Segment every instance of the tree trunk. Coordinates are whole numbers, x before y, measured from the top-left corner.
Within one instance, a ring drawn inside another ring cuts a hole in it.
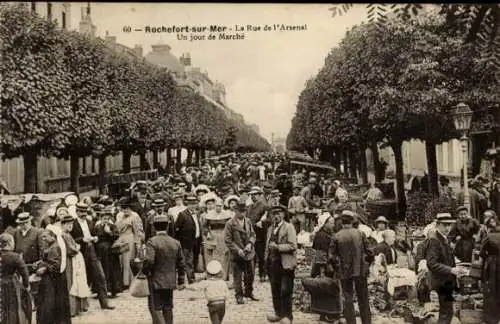
[[[100,158],[99,159],[98,163],[99,167],[99,193],[102,194],[105,192],[106,180],[107,172],[106,159],[106,155],[102,155],[98,157]]]
[[[176,171],[179,172],[181,168],[182,164],[182,148],[177,148],[176,153]]]
[[[83,157],[82,158],[82,169],[80,173],[84,175],[87,174],[87,160],[85,156]]]
[[[431,141],[425,141],[426,157],[427,161],[428,173],[428,180],[429,192],[435,197],[439,197],[438,176],[438,172],[436,152],[436,144]]]
[[[403,156],[402,155],[402,141],[398,141],[391,144],[394,154],[396,170],[396,185],[398,213],[400,219],[405,219],[406,211],[406,200],[404,184]]]
[[[91,172],[92,174],[96,174],[96,162],[95,164],[96,160],[95,158],[92,154],[91,159]]]
[[[197,148],[195,154],[195,162],[197,166],[200,166],[201,160],[201,153],[202,149],[201,148]]]
[[[370,149],[372,153],[373,164],[374,170],[373,170],[375,178],[375,182],[380,182],[384,181],[382,172],[380,172],[381,167],[380,162],[380,157],[377,142],[375,141],[371,141],[370,144]]]
[[[167,147],[166,152],[166,168],[168,173],[171,173],[172,171],[172,149],[169,147]]]
[[[70,190],[76,193],[77,194],[79,194],[79,179],[80,173],[79,162],[79,158],[77,155],[73,154],[70,157]]]
[[[122,155],[122,170],[124,174],[127,174],[131,172],[131,152],[128,150],[123,150]]]
[[[305,151],[307,151],[307,153],[310,157],[314,158],[314,150],[313,148],[309,148]]]
[[[153,149],[153,160],[152,167],[154,170],[159,163],[159,151],[155,149],[154,151]]]
[[[202,148],[201,151],[201,158],[204,162],[207,156],[207,152],[205,148]]]
[[[337,174],[340,174],[341,170],[340,168],[341,162],[341,151],[337,146],[334,150],[335,157],[334,155],[333,160],[333,165],[336,170]]]
[[[140,169],[141,171],[145,171],[147,170],[147,166],[146,151],[141,151],[139,154],[139,159]]]
[[[189,149],[188,148],[187,153],[186,165],[192,165],[193,157],[193,151],[194,153],[193,149]]]
[[[360,175],[362,179],[362,183],[365,184],[369,183],[368,182],[368,172],[367,163],[366,150],[364,147],[360,153]]]
[[[29,150],[31,151],[27,151],[23,154],[24,172],[24,193],[37,193],[37,173],[38,169],[37,162],[38,159],[37,152],[33,150]]]
[[[350,165],[349,163],[350,171],[350,177],[353,178],[357,179],[357,159],[355,151],[352,148],[349,152],[349,159]]]

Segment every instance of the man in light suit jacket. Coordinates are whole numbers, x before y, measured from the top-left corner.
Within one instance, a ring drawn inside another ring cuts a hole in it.
[[[245,217],[246,201],[240,198],[234,217],[226,223],[224,231],[224,237],[225,243],[230,252],[230,256],[233,270],[233,279],[237,304],[244,304],[243,296],[255,301],[260,300],[253,295],[254,270],[252,262],[255,256],[255,252],[254,248],[256,237],[251,221],[248,217]],[[244,278],[245,292],[243,295],[242,282],[242,274]]]
[[[279,322],[283,324],[291,323],[293,319],[292,310],[292,299],[296,265],[297,265],[296,255],[297,243],[297,237],[295,227],[286,219],[287,213],[287,208],[281,205],[270,208],[270,212],[272,216],[273,224],[268,230],[265,257],[267,261],[273,302],[274,314],[268,315],[266,319],[270,322]]]
[[[149,309],[153,320],[153,324],[173,324],[173,291],[176,287],[181,291],[184,287],[185,265],[181,246],[179,242],[167,234],[170,219],[166,215],[160,214],[155,216],[153,223],[155,230],[155,235],[147,241],[144,269],[148,276],[149,281],[150,293],[148,300]]]

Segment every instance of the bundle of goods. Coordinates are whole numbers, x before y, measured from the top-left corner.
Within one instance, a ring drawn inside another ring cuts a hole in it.
[[[305,290],[310,293],[311,301],[310,310],[315,313],[332,318],[338,318],[342,313],[342,299],[340,285],[340,281],[328,277],[323,276],[315,278],[308,278],[301,280]]]
[[[310,272],[301,272],[297,271],[295,276],[294,283],[294,287],[293,294],[292,298],[294,311],[310,312],[311,302],[311,297],[309,293],[305,290],[302,284],[303,279],[310,277]]]

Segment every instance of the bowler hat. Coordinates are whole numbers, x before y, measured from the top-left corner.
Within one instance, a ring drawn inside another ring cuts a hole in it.
[[[170,220],[168,216],[161,214],[162,215],[157,215],[153,218],[153,222],[156,223],[166,223],[170,222]]]
[[[124,207],[129,207],[131,204],[131,199],[128,197],[123,197],[121,198],[120,198],[119,202],[119,206]]]
[[[272,212],[282,212],[286,213],[287,212],[287,208],[285,206],[281,205],[274,205],[276,206],[272,206],[270,210]]]
[[[343,219],[347,219],[354,220],[355,216],[355,213],[349,210],[343,210],[340,217]]]
[[[76,211],[79,212],[87,212],[89,208],[88,204],[82,202],[78,202],[75,206],[76,207]]]
[[[32,217],[28,212],[23,212],[17,215],[16,223],[20,224],[25,223],[27,223],[31,221]]]
[[[189,204],[194,204],[198,203],[198,200],[196,196],[192,195],[188,195],[185,200],[186,203]]]
[[[165,200],[161,198],[158,198],[152,201],[154,202],[151,203],[151,207],[162,207],[166,205],[166,204]]]

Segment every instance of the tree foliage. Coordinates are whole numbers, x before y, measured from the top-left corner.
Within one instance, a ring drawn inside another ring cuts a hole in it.
[[[243,122],[231,120],[220,107],[190,89],[178,85],[169,72],[130,54],[119,45],[109,44],[98,38],[90,38],[83,35],[58,29],[55,24],[32,13],[22,4],[0,4],[0,35],[2,64],[0,68],[1,109],[0,120],[1,132],[0,141],[2,156],[8,158],[21,155],[28,150],[48,155],[67,156],[72,155],[107,154],[122,150],[133,152],[170,147],[201,148],[218,150],[224,146],[229,132],[236,132],[236,146],[252,150],[269,150],[270,144]]]

